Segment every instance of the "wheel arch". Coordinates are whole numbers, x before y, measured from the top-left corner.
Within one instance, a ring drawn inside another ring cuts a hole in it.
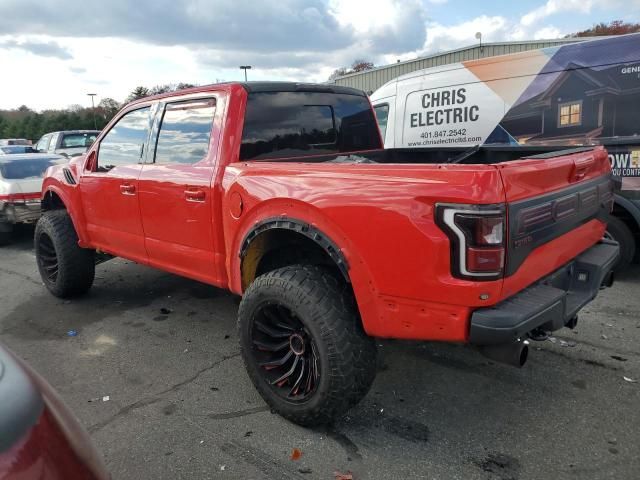
[[[88,239],[85,230],[80,222],[81,214],[70,195],[54,183],[44,185],[41,201],[41,206],[42,212],[57,210],[66,210],[70,217],[79,239],[80,246],[85,247],[88,245]]]
[[[244,237],[241,243],[239,252],[240,262],[240,274],[243,292],[256,277],[274,269],[298,263],[303,259],[313,264],[320,264],[335,269],[350,285],[349,265],[344,254],[338,245],[326,234],[317,227],[307,222],[294,218],[282,216],[267,218],[255,224]]]

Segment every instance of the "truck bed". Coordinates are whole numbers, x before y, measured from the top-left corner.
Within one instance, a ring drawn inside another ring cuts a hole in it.
[[[497,146],[484,146],[469,148],[441,148],[389,149],[355,153],[351,154],[338,154],[307,156],[293,156],[275,161],[282,162],[350,163],[358,164],[363,163],[396,164],[436,164],[440,163],[477,164],[492,164],[508,162],[523,159],[543,159],[590,151],[593,147],[523,146]],[[275,159],[259,159],[254,161],[273,162]]]

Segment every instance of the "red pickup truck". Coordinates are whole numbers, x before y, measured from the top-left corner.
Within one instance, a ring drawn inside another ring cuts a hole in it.
[[[485,355],[520,367],[527,360],[527,338],[542,339],[550,331],[576,324],[578,311],[595,297],[601,285],[612,282],[611,269],[619,255],[617,243],[602,239],[613,198],[609,161],[602,147],[525,156],[520,148],[487,149],[475,148],[462,153],[445,150],[384,150],[370,101],[361,91],[333,86],[286,83],[228,83],[142,99],[126,106],[101,133],[85,156],[49,169],[43,185],[42,214],[34,236],[37,261],[44,284],[55,296],[68,297],[84,293],[93,285],[95,263],[108,256],[118,256],[242,294],[238,317],[241,350],[249,376],[268,404],[286,418],[304,425],[327,423],[364,397],[376,374],[376,337],[468,343],[479,347]]]

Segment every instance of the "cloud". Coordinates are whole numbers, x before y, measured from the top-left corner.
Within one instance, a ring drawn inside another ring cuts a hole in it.
[[[194,45],[222,49],[229,48],[265,51],[294,49],[314,51],[346,47],[354,41],[354,31],[341,25],[331,12],[327,0],[280,0],[276,2],[254,2],[238,0],[218,0],[213,4],[208,0],[186,0],[182,2],[171,0],[138,0],[135,4],[127,0],[112,0],[108,2],[93,0],[67,0],[62,8],[56,0],[3,0],[0,4],[0,31],[9,34],[36,34],[44,32],[53,36],[98,37],[115,37],[132,39],[158,45]]]
[[[547,17],[558,13],[570,11],[584,13],[589,13],[593,5],[593,1],[589,0],[548,0],[545,4],[529,12],[522,17],[521,22],[524,26],[529,26]]]
[[[77,74],[82,74],[87,72],[87,69],[82,67],[69,67],[69,69],[72,73]]]
[[[533,35],[533,39],[535,40],[554,39],[559,38],[563,36],[562,32],[557,28],[553,26],[547,26],[536,31]]]
[[[580,14],[589,14],[595,9],[601,10],[604,14],[617,8],[624,7],[631,11],[637,11],[640,7],[640,0],[549,0],[539,7],[534,9],[522,16],[521,20],[521,24],[525,26],[530,26],[556,14],[572,12]]]
[[[482,32],[482,42],[502,41],[510,39],[515,32],[514,26],[504,17],[500,16],[489,16],[483,15],[470,20],[452,25],[445,25],[435,22],[427,23],[427,39],[420,54],[430,54],[442,51],[454,49],[478,43],[478,41],[475,37],[476,32]]]
[[[23,50],[37,56],[50,57],[57,58],[63,60],[68,60],[73,58],[69,50],[65,48],[53,41],[46,42],[34,41],[24,41],[20,42],[13,39],[0,41],[0,48],[9,49],[16,49]]]
[[[380,54],[399,53],[414,50],[424,44],[426,40],[426,13],[422,5],[416,1],[409,1],[399,2],[394,2],[394,15],[388,19],[389,23],[372,28],[369,33],[369,40],[371,47],[371,52],[375,54]]]

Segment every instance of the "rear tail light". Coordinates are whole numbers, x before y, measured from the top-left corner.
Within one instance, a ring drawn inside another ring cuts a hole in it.
[[[504,270],[505,258],[505,235],[506,221],[504,205],[481,205],[437,204],[436,209],[436,215],[437,223],[447,235],[451,242],[451,262],[453,275],[459,278],[479,280],[491,280],[502,278]]]
[[[20,193],[15,193],[17,194],[0,195],[0,202],[3,202],[11,204],[28,204],[39,203],[41,194],[39,193],[26,193],[28,194]]]

